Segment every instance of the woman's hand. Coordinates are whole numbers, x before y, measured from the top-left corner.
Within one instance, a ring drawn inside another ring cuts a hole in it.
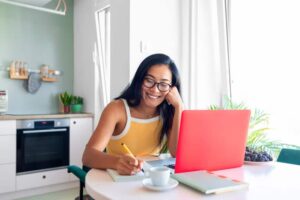
[[[177,87],[172,87],[169,92],[166,96],[166,101],[170,104],[171,104],[176,108],[183,108],[183,103],[180,95],[178,91]]]
[[[143,161],[141,160],[139,160],[129,155],[123,155],[119,157],[116,168],[117,172],[121,175],[131,175],[135,174],[141,170],[143,165]]]

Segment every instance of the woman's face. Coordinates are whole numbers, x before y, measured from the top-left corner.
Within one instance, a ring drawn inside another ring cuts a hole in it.
[[[171,88],[172,87],[168,87],[172,84],[172,74],[170,70],[168,65],[162,64],[158,64],[160,65],[153,65],[148,71],[145,77],[144,78],[142,85],[142,103],[147,106],[156,108],[159,105],[164,101],[166,96]],[[149,85],[154,84],[152,83],[157,83],[152,87],[150,89]],[[156,84],[160,82],[160,85]]]

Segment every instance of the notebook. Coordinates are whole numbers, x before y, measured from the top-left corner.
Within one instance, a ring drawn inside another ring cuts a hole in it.
[[[250,117],[250,110],[185,110],[182,113],[176,157],[175,172],[176,173],[204,170],[212,171],[231,168],[240,167],[243,163]]]
[[[115,182],[122,182],[131,181],[144,180],[142,179],[146,178],[146,174],[143,172],[147,172],[152,166],[153,165],[147,164],[149,163],[145,161],[143,165],[143,170],[133,175],[120,175],[117,171],[112,169],[108,169],[106,170],[108,173],[112,178]]]
[[[248,188],[248,184],[237,180],[230,179],[230,178],[214,174],[210,172],[204,171],[192,171],[194,172],[189,172],[173,174],[171,176],[175,179],[179,181],[181,183],[200,191],[205,194],[220,193]]]
[[[105,170],[108,172],[108,173],[112,178],[115,182],[121,182],[132,181],[143,180],[145,178],[145,174],[141,171],[137,173],[134,175],[120,175],[116,170],[110,169]]]

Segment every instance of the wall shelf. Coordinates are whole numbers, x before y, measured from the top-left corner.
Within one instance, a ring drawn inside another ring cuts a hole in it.
[[[10,70],[10,79],[20,80],[24,80],[28,79],[28,70],[23,69],[18,72],[14,71],[15,70]]]
[[[49,77],[42,77],[42,81],[47,82],[56,82],[57,80],[57,78]]]
[[[12,69],[8,68],[9,72],[9,78],[15,80],[27,80],[29,77],[29,72],[41,73],[41,80],[45,82],[56,82],[58,81],[57,77],[52,77],[61,73],[57,70],[53,70],[49,69],[47,73],[48,74],[47,76],[43,75],[42,74],[41,70],[37,70],[21,69],[17,72],[14,70],[10,70]]]
[[[28,74],[27,76],[25,75],[10,75],[10,79],[19,80],[24,80],[28,79]]]

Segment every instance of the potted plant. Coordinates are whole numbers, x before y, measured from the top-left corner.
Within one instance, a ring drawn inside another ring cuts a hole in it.
[[[59,96],[60,98],[61,103],[62,101],[64,113],[70,113],[70,107],[73,96],[67,92],[65,90],[65,92],[60,94]]]
[[[74,113],[78,113],[82,112],[83,104],[83,98],[79,96],[73,96],[71,102],[71,112]]]

